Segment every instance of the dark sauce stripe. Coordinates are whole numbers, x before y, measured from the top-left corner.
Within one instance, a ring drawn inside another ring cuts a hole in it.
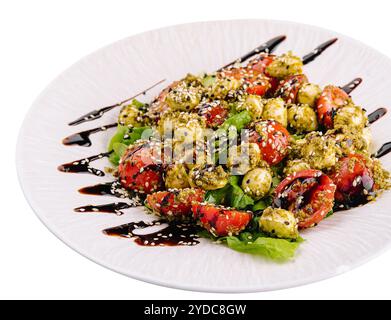
[[[79,207],[74,209],[75,212],[82,213],[112,213],[117,215],[121,215],[125,214],[121,210],[127,209],[133,207],[140,206],[143,204],[139,201],[138,205],[134,204],[133,205],[123,202],[115,202],[117,203],[113,203],[101,205],[90,205]]]
[[[317,47],[311,52],[303,57],[302,60],[304,65],[305,65],[311,62],[321,55],[324,51],[336,42],[337,42],[338,38],[334,38],[322,44]]]
[[[92,121],[100,118],[107,112],[117,107],[119,107],[128,102],[152,89],[160,84],[166,80],[164,79],[163,79],[144,90],[125,100],[115,104],[96,110],[94,110],[88,113],[69,123],[67,124],[71,126],[72,126],[80,124],[88,121]]]
[[[342,90],[348,94],[349,94],[353,91],[362,83],[363,79],[361,78],[356,78],[344,86],[340,88],[342,89]]]
[[[133,239],[138,245],[145,246],[193,246],[199,244],[198,238],[199,238],[198,234],[199,228],[193,223],[186,223],[170,222],[166,220],[155,220],[157,221],[147,222],[142,221],[138,222],[134,222],[103,230],[104,235]],[[161,225],[162,224],[168,224],[168,226],[158,231],[141,235],[139,234],[135,234],[135,231],[145,229],[149,227]]]
[[[87,173],[92,174],[98,176],[103,176],[106,174],[101,170],[97,169],[90,166],[91,161],[92,162],[109,156],[112,152],[106,152],[108,153],[103,153],[86,158],[74,161],[58,166],[58,170],[62,172],[69,173]]]
[[[373,156],[376,158],[380,158],[386,155],[391,152],[391,142],[388,142],[384,144],[383,145]]]
[[[105,131],[108,129],[113,128],[119,126],[116,122],[111,124],[107,125],[76,133],[69,136],[63,139],[62,142],[63,144],[68,146],[75,145],[87,147],[91,146],[91,144],[90,135],[96,133]]]
[[[269,40],[256,48],[252,50],[236,60],[226,65],[218,70],[219,71],[220,71],[225,68],[227,68],[231,66],[236,63],[241,63],[260,53],[270,53],[274,51],[280,43],[281,43],[286,39],[286,35],[281,35]]]
[[[376,110],[368,115],[368,120],[369,124],[371,124],[375,122],[381,118],[386,115],[387,111],[387,109],[385,108],[380,108]]]
[[[115,180],[116,181],[105,183],[99,184],[91,186],[89,186],[79,189],[79,193],[89,195],[107,195],[114,196],[120,198],[128,198],[129,196],[129,192],[121,186],[121,184],[119,181]]]

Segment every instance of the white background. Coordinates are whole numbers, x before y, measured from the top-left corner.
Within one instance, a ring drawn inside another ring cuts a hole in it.
[[[208,299],[302,299],[391,298],[391,251],[348,273],[325,281],[293,289],[255,294],[229,295],[196,293],[164,288],[130,279],[95,264],[70,249],[51,234],[36,217],[25,200],[17,180],[14,159],[16,139],[22,120],[33,100],[55,76],[83,56],[116,40],[144,31],[169,25],[206,20],[218,20],[250,18],[261,18],[296,21],[331,29],[362,41],[391,57],[391,41],[388,34],[391,27],[389,1],[313,1],[295,0],[263,1],[199,0],[193,1],[177,0],[153,1],[105,0],[30,1],[15,0],[0,2],[0,76],[1,144],[0,223],[0,299],[51,299]]]

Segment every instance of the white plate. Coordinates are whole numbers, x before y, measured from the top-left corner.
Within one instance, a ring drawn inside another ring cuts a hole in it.
[[[391,243],[391,195],[385,192],[377,202],[349,211],[339,213],[321,223],[318,227],[304,232],[303,237],[307,240],[300,248],[295,259],[289,263],[279,264],[236,252],[203,239],[200,245],[192,247],[170,247],[154,248],[137,246],[132,240],[107,237],[102,234],[102,229],[133,221],[154,219],[139,209],[128,209],[122,217],[108,214],[75,214],[72,209],[81,205],[113,202],[114,198],[82,195],[76,191],[81,187],[110,180],[109,176],[101,178],[90,175],[66,174],[56,171],[57,165],[104,151],[111,133],[100,133],[92,136],[93,147],[64,147],[60,141],[69,134],[116,121],[117,111],[112,111],[99,120],[69,128],[68,122],[93,109],[117,102],[163,78],[174,80],[189,72],[197,73],[214,70],[276,35],[287,34],[287,40],[279,46],[277,53],[292,50],[301,56],[323,42],[338,35],[339,41],[314,62],[304,68],[311,81],[323,85],[331,83],[343,85],[359,75],[365,81],[353,94],[355,101],[371,111],[380,106],[391,105],[391,61],[376,51],[356,41],[329,31],[305,25],[273,21],[238,21],[210,22],[182,25],[156,30],[125,39],[102,49],[83,59],[59,76],[38,98],[29,112],[21,129],[17,151],[17,168],[24,192],[33,209],[46,226],[65,243],[88,258],[106,267],[131,277],[160,285],[191,290],[219,292],[247,292],[271,290],[301,285],[337,275],[363,263],[383,251]],[[390,118],[386,116],[372,127],[376,146],[390,140]],[[386,168],[391,169],[391,156],[383,159]],[[154,90],[143,99],[148,102],[158,91]],[[102,160],[95,165],[104,168],[108,160]]]

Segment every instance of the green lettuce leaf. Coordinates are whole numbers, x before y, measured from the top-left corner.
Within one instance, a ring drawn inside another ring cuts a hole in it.
[[[285,261],[290,259],[294,257],[297,249],[301,241],[292,242],[288,240],[266,237],[261,236],[255,239],[251,235],[251,239],[243,240],[237,237],[227,237],[226,240],[228,247],[236,251],[240,252],[264,257],[279,261]]]
[[[242,177],[238,176],[231,176],[228,184],[224,187],[220,189],[207,192],[205,199],[205,201],[211,203],[219,205],[223,205],[231,207],[238,209],[245,209],[250,206],[254,205],[254,200],[250,196],[246,195],[240,186],[240,184]]]
[[[129,145],[133,144],[139,140],[143,137],[146,139],[150,137],[153,133],[151,127],[138,127],[132,128],[125,126],[118,125],[117,130],[113,137],[111,139],[108,146],[108,152],[113,151],[109,158],[109,160],[112,164],[117,165],[119,164],[119,161]]]
[[[247,110],[245,110],[228,118],[222,125],[221,128],[223,130],[227,130],[232,126],[236,127],[237,131],[240,131],[248,125],[252,120],[252,118],[250,114]]]
[[[227,184],[225,187],[221,188],[222,189],[208,191],[205,196],[205,201],[209,203],[220,205],[225,203],[228,193],[229,193],[230,185]]]
[[[230,206],[239,209],[244,209],[248,207],[249,206],[254,205],[254,201],[250,196],[246,195],[242,189],[239,184],[241,179],[241,177],[237,176],[231,176],[230,178],[230,182],[229,182],[231,187],[230,194]]]
[[[231,249],[240,252],[264,257],[276,261],[281,262],[289,260],[293,258],[299,246],[304,241],[300,236],[296,241],[291,240],[272,238],[262,232],[256,231],[258,227],[251,232],[242,232],[239,236],[219,237],[215,237],[204,229],[197,234],[201,237],[209,239],[218,243],[225,244]]]

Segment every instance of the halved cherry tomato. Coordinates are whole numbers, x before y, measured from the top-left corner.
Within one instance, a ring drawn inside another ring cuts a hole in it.
[[[266,74],[266,68],[275,60],[275,56],[273,55],[261,55],[259,58],[252,60],[248,63],[247,68],[250,69],[259,74]]]
[[[280,80],[276,78],[270,77],[269,78],[270,89],[267,92],[268,96],[272,97],[275,96],[275,92],[277,91],[280,84]]]
[[[182,189],[184,190],[164,191],[158,192],[148,195],[146,199],[146,205],[156,214],[160,216],[179,218],[192,217],[192,205],[204,201],[205,191],[201,189]]]
[[[333,119],[337,109],[347,104],[350,100],[349,95],[340,88],[335,86],[326,86],[323,91],[317,102],[317,106],[318,122],[322,125],[327,129],[332,129],[334,125],[333,124]]]
[[[290,211],[294,213],[298,220],[298,224],[299,228],[308,228],[317,224],[332,210],[334,202],[334,196],[336,187],[331,179],[320,171],[316,170],[305,170],[289,176],[279,184],[275,191],[276,194],[274,200],[273,205]]]
[[[344,206],[353,207],[367,202],[367,197],[375,190],[375,184],[371,170],[367,165],[367,160],[362,155],[356,154],[352,154],[339,160],[331,177],[337,188],[335,196],[336,199],[339,204]]]
[[[162,189],[164,184],[163,181],[163,173],[162,166],[159,162],[159,151],[156,146],[152,146],[149,142],[142,145],[133,147],[128,149],[121,159],[118,170],[120,181],[123,187],[138,192],[148,194]]]
[[[229,110],[225,107],[220,104],[213,103],[211,104],[207,103],[202,105],[201,105],[198,110],[198,114],[203,117],[205,118],[207,127],[211,128],[215,128],[219,126],[224,123],[224,122],[227,118],[229,113]]]
[[[260,96],[264,96],[271,88],[271,84],[270,83],[269,78],[263,77],[256,77],[258,78],[253,78],[246,81],[248,86],[246,90],[246,93]]]
[[[265,75],[265,71],[267,66],[274,60],[274,56],[268,55],[261,55],[260,57],[249,62],[247,66],[241,67],[234,67],[223,71],[224,76],[233,78],[237,80],[243,80],[247,86],[246,93],[263,96],[272,88],[271,78]]]
[[[302,86],[303,84],[308,83],[308,77],[302,74],[303,75],[294,75],[287,78],[287,79],[280,82],[275,94],[276,97],[280,97],[287,103],[295,103],[297,99],[297,95],[299,90]]]
[[[275,165],[281,162],[285,158],[288,153],[288,149],[290,142],[290,135],[286,128],[279,123],[275,121],[271,120],[267,120],[255,123],[255,130],[252,130],[250,134],[249,141],[253,143],[257,143],[261,151],[262,156],[265,161],[270,165]]]
[[[172,83],[167,87],[160,92],[160,93],[154,100],[150,105],[148,109],[148,117],[156,123],[158,122],[160,118],[162,113],[163,113],[169,109],[169,107],[165,100],[169,92],[179,85],[181,83],[180,81],[176,81]]]
[[[207,230],[216,236],[223,236],[234,235],[238,234],[245,229],[251,220],[252,214],[249,212],[235,210],[213,205],[214,204],[196,204],[192,206],[192,210],[194,218],[199,220],[202,226]]]

